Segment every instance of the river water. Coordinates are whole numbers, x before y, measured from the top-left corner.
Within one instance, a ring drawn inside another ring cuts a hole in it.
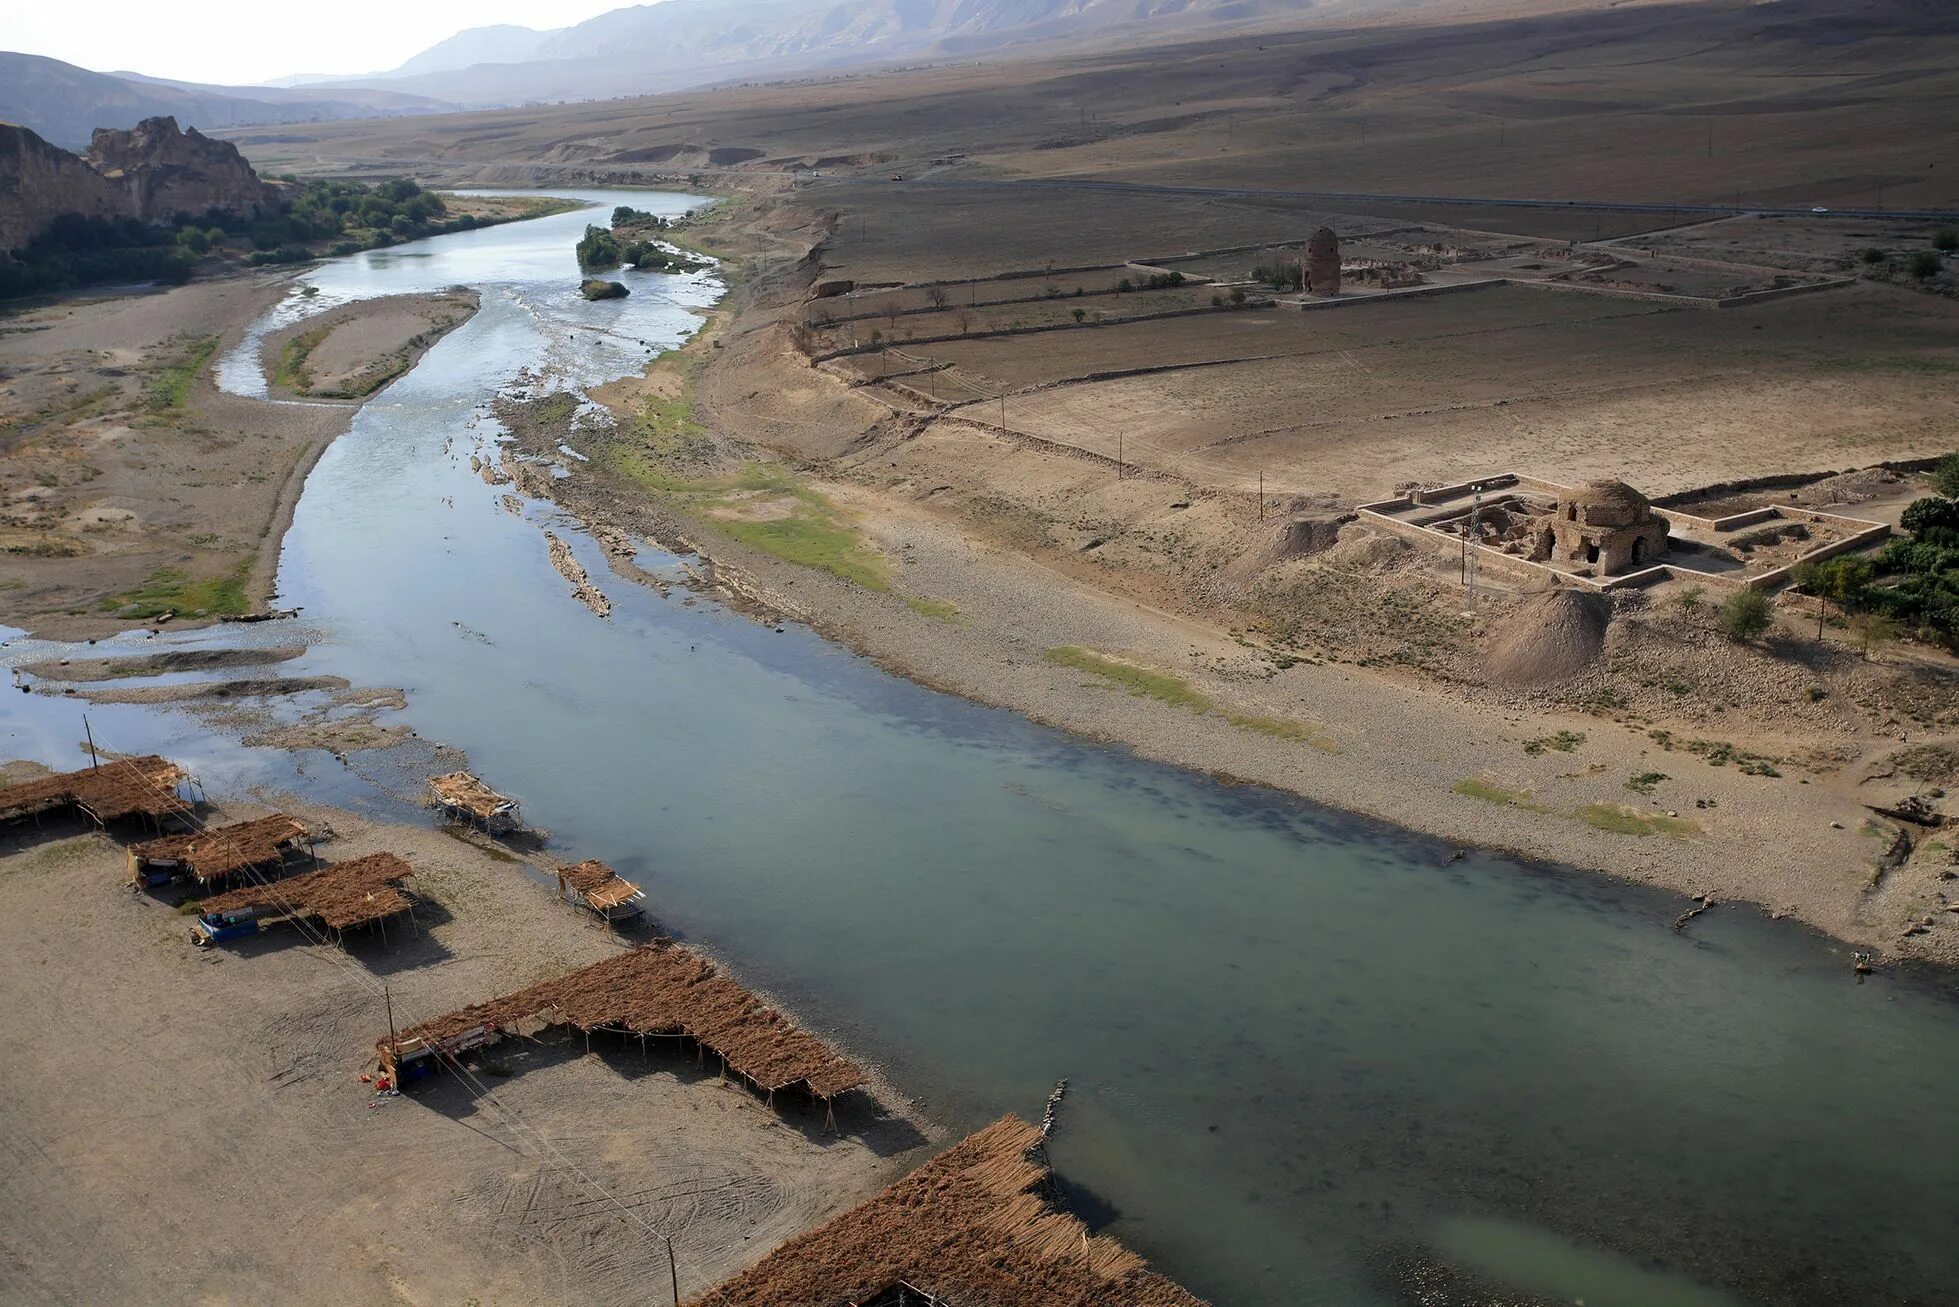
[[[1677,899],[1573,873],[1486,856],[1257,789],[1229,787],[911,685],[798,627],[779,633],[677,587],[668,595],[612,577],[596,544],[547,503],[511,512],[466,463],[470,437],[494,429],[486,403],[527,367],[586,384],[623,374],[690,332],[719,289],[711,275],[627,275],[630,299],[585,303],[569,251],[590,211],[374,251],[321,266],[269,324],[348,298],[470,284],[483,309],[364,410],[311,474],[281,561],[279,590],[316,643],[288,670],[404,689],[418,734],[456,745],[571,857],[600,857],[642,883],[661,922],[707,945],[960,1129],[1010,1110],[1033,1116],[1058,1076],[1072,1083],[1052,1153],[1079,1210],[1217,1303],[1392,1304],[1382,1268],[1418,1246],[1527,1294],[1606,1305],[1944,1302],[1959,1277],[1959,1025],[1946,981],[1886,973],[1857,984],[1843,950],[1807,931],[1726,906],[1673,933]],[[114,748],[162,748],[190,762],[213,790],[287,786],[399,819],[426,820],[328,758],[232,746],[180,711],[103,706],[91,721]],[[80,712],[71,701],[8,695],[5,753],[74,764]],[[563,536],[615,607],[604,621],[576,602],[548,559],[539,527]],[[676,213],[696,201],[676,194],[590,192],[580,198]],[[228,389],[263,388],[248,348],[220,365]],[[293,639],[275,624],[221,631],[223,641]],[[186,632],[139,643],[145,652],[221,638]],[[639,561],[655,573],[685,566],[650,549]]]

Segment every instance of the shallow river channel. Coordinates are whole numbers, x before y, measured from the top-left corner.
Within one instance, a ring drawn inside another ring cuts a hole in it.
[[[1072,1082],[1052,1152],[1079,1210],[1215,1303],[1394,1304],[1391,1269],[1423,1254],[1534,1296],[1599,1307],[1950,1302],[1959,1282],[1959,1011],[1948,979],[1884,972],[1858,984],[1842,946],[1744,907],[1721,906],[1676,935],[1677,899],[1572,872],[1477,854],[1265,791],[1226,786],[917,687],[796,626],[780,633],[676,586],[668,596],[613,576],[595,542],[548,503],[510,508],[468,465],[472,437],[495,432],[487,402],[528,367],[580,386],[626,374],[691,332],[721,289],[711,275],[626,274],[630,299],[583,302],[570,249],[583,225],[617,202],[678,214],[694,196],[580,192],[604,208],[415,243],[326,263],[268,322],[354,298],[469,284],[483,309],[364,409],[311,475],[283,553],[278,604],[304,606],[301,621],[127,641],[144,652],[214,643],[315,641],[286,671],[402,688],[419,736],[455,745],[570,857],[601,857],[646,886],[653,912],[886,1074],[936,1121],[966,1129],[1010,1109],[1036,1118],[1057,1077]],[[217,795],[270,785],[414,822],[429,818],[330,759],[237,746],[182,710],[123,705],[90,712],[106,745],[182,757]],[[6,694],[0,736],[6,755],[80,766],[78,701]],[[614,605],[608,621],[580,606],[549,560],[539,527],[563,537]],[[222,385],[263,393],[250,346],[222,360]],[[641,566],[677,575],[682,562],[648,549]],[[0,658],[47,656],[17,641]]]

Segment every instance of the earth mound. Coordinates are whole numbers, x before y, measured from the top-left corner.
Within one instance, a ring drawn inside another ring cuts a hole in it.
[[[1565,680],[1582,673],[1599,658],[1612,615],[1612,604],[1606,597],[1560,587],[1529,599],[1503,621],[1485,655],[1485,672],[1493,683],[1511,686],[1537,686]]]

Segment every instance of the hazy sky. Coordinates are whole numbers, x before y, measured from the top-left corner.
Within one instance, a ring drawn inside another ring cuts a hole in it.
[[[509,23],[541,29],[563,27],[632,2],[627,0],[335,0],[329,4],[302,4],[285,0],[11,0],[0,0],[0,49],[43,55],[100,71],[133,71],[152,76],[211,83],[254,83],[292,74],[382,72],[463,28]]]

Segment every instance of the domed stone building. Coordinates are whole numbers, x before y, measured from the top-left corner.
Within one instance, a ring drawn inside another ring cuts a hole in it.
[[[1601,479],[1591,481],[1559,497],[1549,525],[1541,528],[1532,557],[1536,559],[1591,566],[1602,576],[1642,567],[1655,560],[1668,549],[1668,523],[1654,513],[1647,498],[1621,480]]]

